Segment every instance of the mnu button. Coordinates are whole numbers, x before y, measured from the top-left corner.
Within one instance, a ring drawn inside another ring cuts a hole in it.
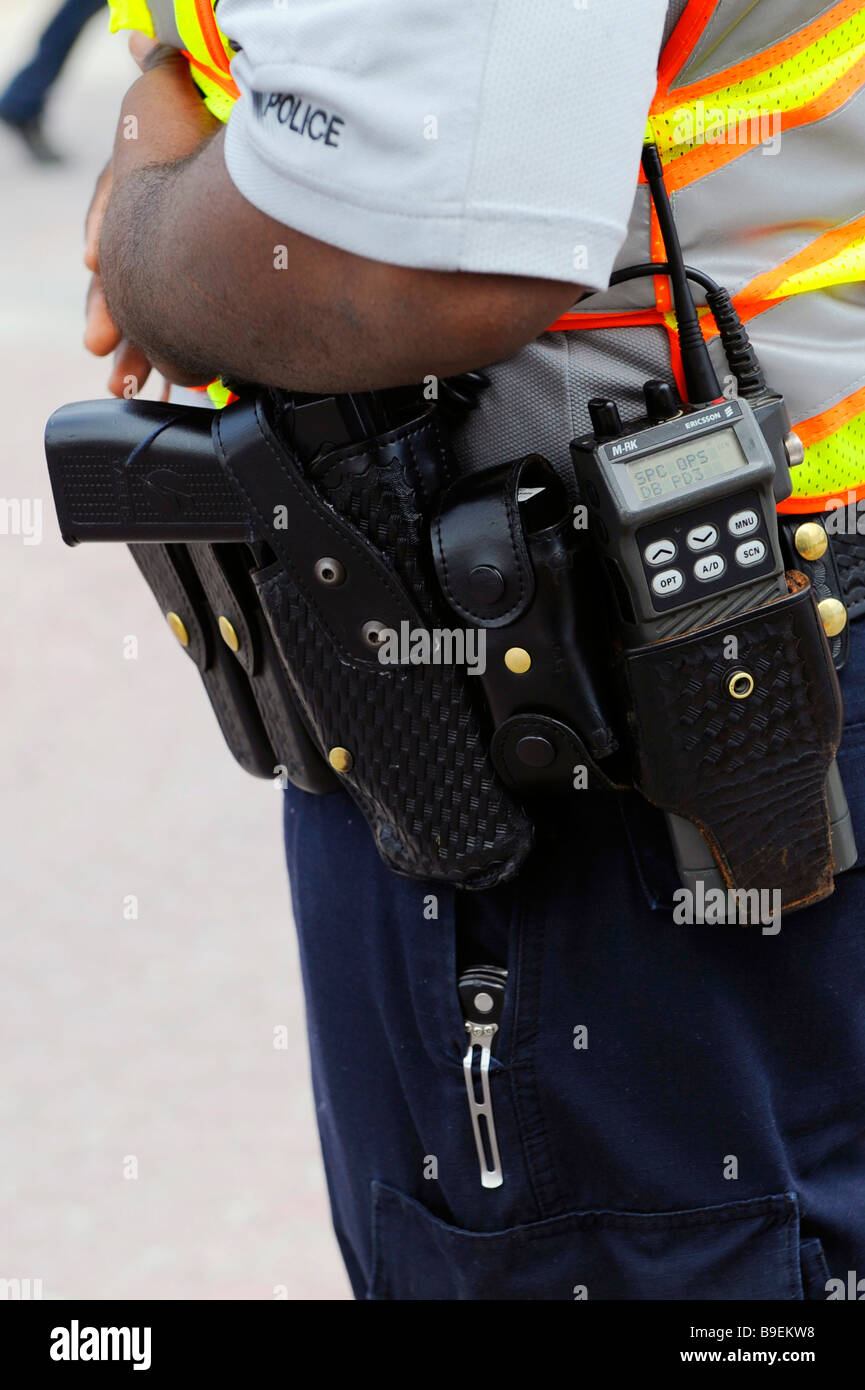
[[[756,529],[759,524],[759,517],[753,509],[746,509],[730,516],[728,523],[728,529],[731,535],[746,535]]]
[[[704,557],[697,561],[694,567],[694,574],[696,579],[702,582],[706,582],[717,579],[723,575],[726,565],[724,557],[719,554],[715,553]]]
[[[681,570],[674,568],[670,568],[655,575],[652,580],[652,589],[658,596],[665,596],[676,592],[684,586],[684,576]]]

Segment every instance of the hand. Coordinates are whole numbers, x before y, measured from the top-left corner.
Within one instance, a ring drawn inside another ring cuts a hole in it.
[[[113,352],[115,356],[112,371],[107,385],[110,392],[119,397],[137,395],[146,382],[151,372],[151,363],[137,347],[122,336],[108,309],[99,267],[99,241],[104,213],[112,187],[112,165],[110,161],[99,177],[86,220],[84,261],[91,274],[86,303],[86,325],[84,337],[85,348],[95,356],[104,357]],[[170,386],[166,380],[165,397]]]
[[[169,162],[191,152],[221,125],[208,112],[190,79],[186,62],[178,52],[163,46],[137,32],[130,39],[130,51],[145,75],[132,86],[122,108],[113,157],[98,179],[86,220],[85,264],[91,272],[86,311],[85,348],[98,357],[116,354],[107,387],[112,394],[127,397],[137,395],[148,379],[153,366],[144,353],[121,334],[108,309],[100,268],[99,246],[105,212],[116,181],[143,164]],[[168,397],[171,382],[192,384],[186,374],[160,363],[165,376],[164,400]],[[152,138],[141,142],[142,123]],[[159,139],[162,132],[159,154],[154,150],[154,139]]]

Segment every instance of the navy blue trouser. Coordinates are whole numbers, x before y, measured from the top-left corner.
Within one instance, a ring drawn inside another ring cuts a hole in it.
[[[11,121],[24,123],[41,113],[50,90],[79,34],[89,19],[105,6],[105,0],[65,0],[40,37],[36,53],[30,62],[16,74],[0,97],[0,116]]]
[[[317,798],[291,789],[286,796],[286,842],[306,991],[313,1080],[336,1231],[358,1298],[641,1299],[826,1298],[826,1279],[865,1273],[865,853],[824,904],[785,918],[774,937],[753,926],[675,925],[668,907],[676,878],[661,816],[638,802],[581,791],[541,837],[527,868],[513,884],[478,895],[398,879],[380,861],[361,815],[342,794]],[[492,1066],[491,1091],[504,1175],[499,1189],[482,1188],[463,1076],[464,1022],[456,990],[457,970],[481,963],[503,964],[509,971],[503,1019]],[[843,678],[848,724],[839,761],[861,849],[865,847],[865,629],[854,630],[852,661]]]

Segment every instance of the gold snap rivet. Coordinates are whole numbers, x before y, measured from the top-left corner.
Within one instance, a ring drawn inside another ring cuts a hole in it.
[[[800,556],[809,561],[815,561],[821,558],[826,551],[828,544],[828,537],[824,528],[816,522],[808,522],[800,525],[795,532],[794,539],[796,549]]]
[[[828,597],[818,602],[818,608],[825,633],[830,639],[840,634],[847,625],[848,617],[847,611],[843,603],[836,598]]]
[[[240,645],[240,639],[233,625],[225,615],[220,615],[218,621],[219,630],[223,640],[226,644],[233,652],[238,652]]]
[[[739,670],[730,675],[727,684],[728,693],[735,699],[741,700],[748,698],[752,693],[755,687],[754,677],[747,671]]]
[[[505,652],[504,662],[508,670],[516,674],[522,674],[527,672],[531,666],[531,656],[525,649],[518,647],[512,647]]]
[[[348,773],[351,769],[353,765],[353,756],[346,748],[339,746],[335,746],[329,750],[328,759],[330,764],[338,773]]]
[[[190,639],[188,631],[181,617],[175,611],[168,611],[164,614],[171,630],[178,641],[185,648],[189,646]]]

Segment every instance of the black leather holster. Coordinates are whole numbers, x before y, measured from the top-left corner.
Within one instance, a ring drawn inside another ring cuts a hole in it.
[[[99,539],[125,541],[200,673],[228,743],[241,765],[260,776],[283,775],[307,791],[322,792],[341,783],[362,809],[385,861],[398,873],[474,888],[491,886],[516,874],[532,843],[532,822],[492,764],[488,715],[479,683],[456,664],[381,664],[382,632],[429,632],[453,622],[437,588],[428,543],[429,514],[439,489],[453,480],[454,464],[433,410],[363,443],[323,449],[305,463],[277,426],[264,393],[219,412],[144,402],[93,402],[64,407],[48,422],[46,450],[61,530],[68,543]]]

